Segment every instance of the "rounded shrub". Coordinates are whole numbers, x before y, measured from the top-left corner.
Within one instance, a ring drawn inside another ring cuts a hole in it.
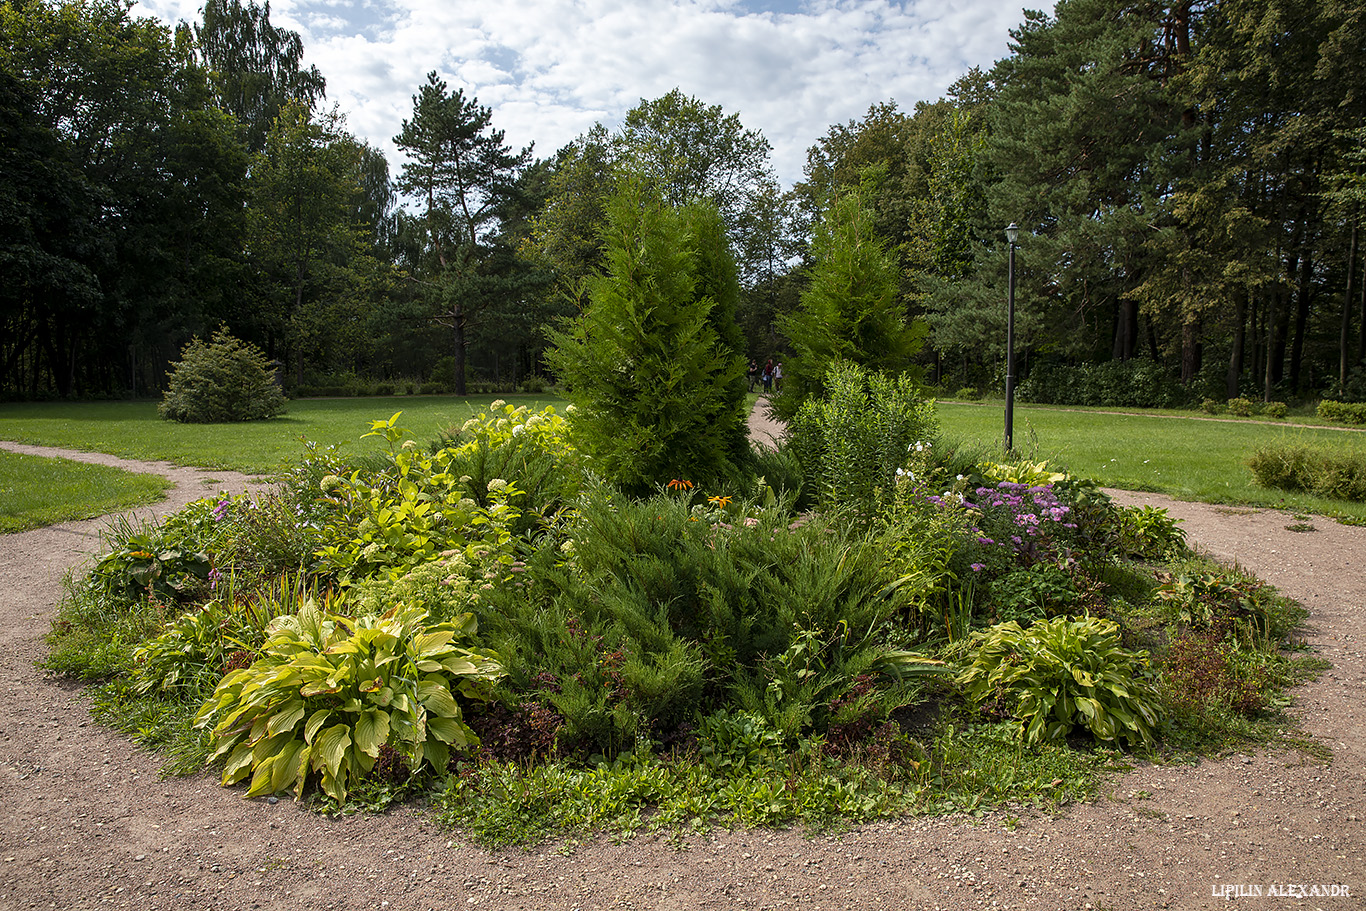
[[[174,365],[167,390],[159,407],[159,414],[163,419],[189,423],[222,423],[266,419],[285,412],[286,399],[274,379],[268,362],[261,351],[221,330],[207,343],[197,337],[184,347],[180,361]]]

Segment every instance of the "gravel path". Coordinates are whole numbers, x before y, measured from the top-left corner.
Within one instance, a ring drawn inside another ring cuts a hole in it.
[[[1293,751],[1236,755],[1191,767],[1143,766],[1118,778],[1106,798],[1049,815],[917,819],[863,826],[841,835],[809,838],[799,831],[725,831],[690,840],[685,850],[648,835],[618,845],[602,838],[568,851],[556,844],[525,852],[487,852],[437,828],[414,807],[377,817],[323,819],[284,800],[273,804],[219,788],[212,776],[160,780],[155,758],[90,721],[79,687],[47,677],[34,667],[65,572],[97,548],[100,522],[79,522],[0,537],[0,670],[14,683],[0,727],[0,911],[25,908],[248,909],[592,909],[851,908],[941,909],[1185,909],[1225,907],[1224,887],[1256,887],[1262,896],[1234,898],[1239,908],[1366,908],[1366,707],[1363,702],[1366,577],[1366,531],[1316,519],[1314,533],[1291,533],[1284,513],[1211,507],[1140,494],[1115,493],[1122,502],[1161,505],[1183,520],[1191,539],[1216,557],[1237,562],[1303,602],[1311,611],[1307,639],[1334,667],[1319,680],[1296,691],[1294,711],[1312,736],[1335,753],[1329,765]],[[7,448],[167,474],[177,485],[165,502],[136,512],[158,516],[210,491],[248,489],[245,476],[124,461],[104,456],[1,444]],[[1350,889],[1348,897],[1310,895],[1314,885]],[[1296,897],[1268,894],[1270,885],[1290,887]]]

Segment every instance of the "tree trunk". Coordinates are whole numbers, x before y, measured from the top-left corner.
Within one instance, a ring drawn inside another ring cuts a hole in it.
[[[1284,288],[1274,295],[1274,301],[1276,317],[1272,327],[1274,334],[1274,343],[1270,351],[1270,365],[1273,384],[1278,384],[1285,379],[1285,362],[1290,333],[1291,313],[1290,302]]]
[[[1297,394],[1300,390],[1300,382],[1305,336],[1312,297],[1311,290],[1312,268],[1312,260],[1307,250],[1301,255],[1298,284],[1296,292],[1295,332],[1291,351],[1290,378],[1292,390]]]
[[[1359,220],[1358,213],[1354,211],[1347,263],[1347,273],[1341,319],[1340,340],[1340,355],[1339,388],[1345,390],[1349,368],[1349,344],[1355,264],[1357,255]]]
[[[452,311],[453,352],[455,363],[455,394],[466,397],[466,316],[462,307],[457,304]]]
[[[1183,385],[1188,386],[1193,382],[1200,369],[1200,355],[1199,328],[1197,320],[1192,316],[1187,316],[1182,325],[1181,380]]]
[[[1135,341],[1137,333],[1137,307],[1136,302],[1127,298],[1120,300],[1116,317],[1114,343],[1112,349],[1112,359],[1128,362],[1134,355]]]
[[[1263,401],[1271,401],[1273,384],[1276,380],[1273,369],[1274,353],[1276,345],[1274,337],[1277,323],[1276,314],[1276,308],[1279,292],[1273,292],[1267,298],[1267,310],[1264,322],[1265,326],[1266,342],[1264,352]]]
[[[1249,290],[1249,300],[1252,306],[1249,316],[1250,322],[1248,336],[1251,340],[1251,353],[1250,374],[1253,379],[1261,377],[1263,372],[1262,347],[1262,335],[1261,304]]]
[[[1235,304],[1235,328],[1229,366],[1226,378],[1226,397],[1230,399],[1238,396],[1240,379],[1243,367],[1247,313],[1247,305],[1251,298],[1250,289],[1246,298],[1239,296]]]

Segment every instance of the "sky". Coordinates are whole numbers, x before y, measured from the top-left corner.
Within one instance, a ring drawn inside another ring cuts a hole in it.
[[[1008,53],[1008,31],[1023,19],[1016,0],[531,0],[275,0],[270,4],[272,24],[300,32],[305,48],[304,65],[316,65],[327,80],[327,105],[338,104],[350,131],[387,153],[394,174],[402,160],[391,140],[412,112],[412,98],[431,70],[493,111],[492,123],[515,149],[533,143],[537,157],[548,157],[598,122],[613,130],[640,100],[658,98],[675,88],[739,117],[746,128],[760,130],[773,147],[772,164],[785,188],[801,179],[807,149],[834,124],[861,119],[872,104],[892,100],[909,113],[918,101],[935,101],[972,65],[987,68]],[[196,23],[203,0],[139,0],[133,14]]]

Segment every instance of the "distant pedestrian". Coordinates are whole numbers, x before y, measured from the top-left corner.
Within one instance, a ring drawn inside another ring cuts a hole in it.
[[[750,393],[753,393],[757,382],[759,378],[759,367],[755,359],[750,359],[747,372],[748,380],[748,388]]]
[[[782,366],[780,362],[775,364],[773,372],[774,387],[776,392],[781,393],[782,389],[782,376],[783,378]]]
[[[763,368],[762,375],[763,392],[767,394],[771,392],[772,386],[774,363],[770,358],[766,362]]]

